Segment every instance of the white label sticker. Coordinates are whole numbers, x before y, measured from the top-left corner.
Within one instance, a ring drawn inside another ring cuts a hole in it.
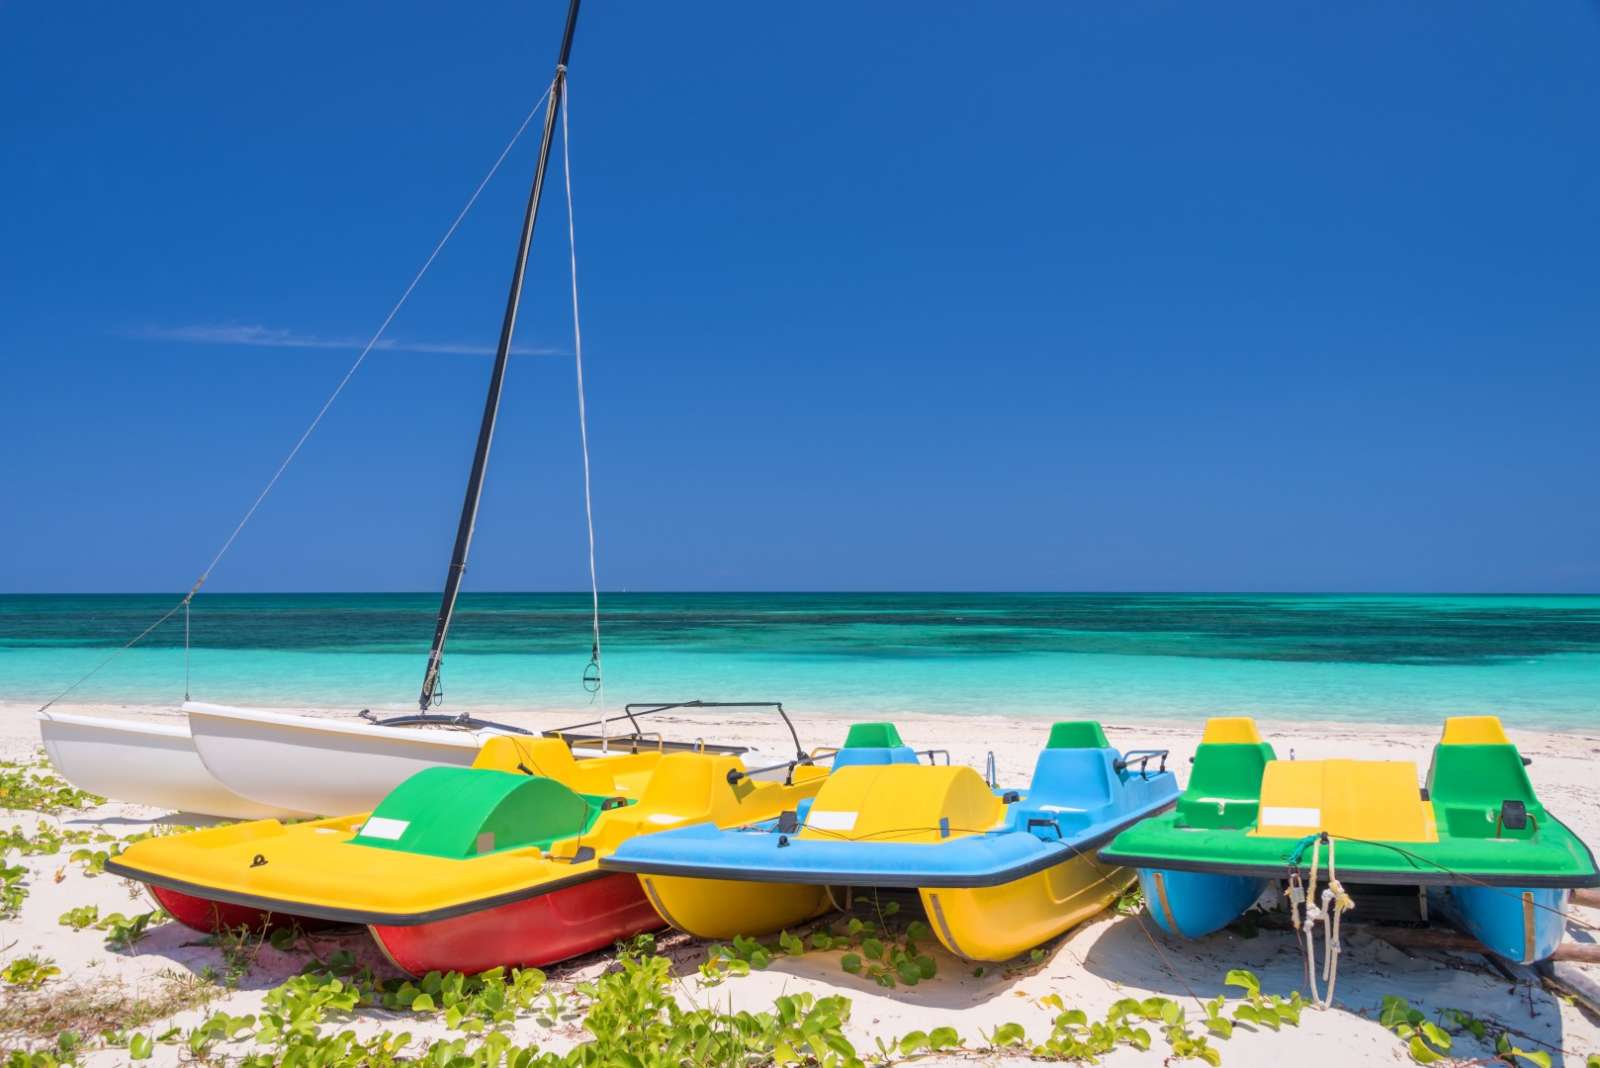
[[[806,826],[826,831],[845,832],[853,830],[858,817],[858,811],[820,811],[812,809],[806,820]]]
[[[1264,806],[1261,810],[1259,823],[1264,826],[1317,827],[1321,825],[1321,808]]]
[[[378,817],[370,817],[366,822],[360,833],[363,837],[375,838],[387,840],[396,840],[402,836],[409,826],[409,821]]]

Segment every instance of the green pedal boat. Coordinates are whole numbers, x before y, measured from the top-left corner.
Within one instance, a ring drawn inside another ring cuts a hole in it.
[[[1279,760],[1248,717],[1209,720],[1185,791],[1175,809],[1121,832],[1099,855],[1106,863],[1137,867],[1150,915],[1168,933],[1196,939],[1232,922],[1275,886],[1286,886],[1297,929],[1333,918],[1359,900],[1363,887],[1419,887],[1424,910],[1431,906],[1504,958],[1527,963],[1547,958],[1561,941],[1571,890],[1600,885],[1595,860],[1587,845],[1543,806],[1531,785],[1523,759],[1494,716],[1448,718],[1422,789],[1412,762],[1364,760]]]

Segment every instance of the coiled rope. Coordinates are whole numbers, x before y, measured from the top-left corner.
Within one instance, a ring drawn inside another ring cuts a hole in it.
[[[1292,926],[1301,942],[1305,963],[1309,1000],[1318,1008],[1326,1009],[1332,1005],[1338,972],[1338,959],[1342,951],[1340,936],[1343,913],[1354,907],[1354,902],[1337,878],[1334,840],[1327,834],[1321,833],[1301,840],[1290,859],[1289,896]],[[1328,882],[1319,899],[1317,889],[1321,847],[1325,842],[1328,848]],[[1323,932],[1324,954],[1320,977],[1323,987],[1319,994],[1316,941],[1316,927],[1320,920]],[[1308,886],[1302,883],[1298,861],[1307,844],[1312,848]]]
[[[51,707],[83,685],[124,652],[138,644],[182,609],[186,614],[185,652],[186,666],[185,699],[189,689],[187,676],[188,640],[187,614],[192,601],[289,467],[339,396],[386,332],[399,312],[471,210],[534,118],[551,91],[548,87],[531,109],[378,327],[259,493],[186,594],[170,609],[132,639],[106,656],[77,680],[43,704],[37,711],[45,715]]]

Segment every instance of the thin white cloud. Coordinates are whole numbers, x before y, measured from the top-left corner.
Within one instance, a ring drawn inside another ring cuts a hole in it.
[[[124,335],[142,339],[174,342],[278,348],[319,349],[360,351],[366,339],[329,338],[259,325],[229,324],[194,324],[174,327],[144,327],[122,331]],[[382,339],[374,347],[374,351],[384,351],[468,355],[494,355],[494,347],[480,344],[452,342],[431,342]],[[565,356],[571,352],[548,346],[513,346],[512,353],[521,356]]]

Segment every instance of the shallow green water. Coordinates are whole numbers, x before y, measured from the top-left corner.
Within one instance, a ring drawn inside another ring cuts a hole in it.
[[[1527,726],[1600,727],[1600,597],[1472,597],[987,594],[615,594],[603,598],[607,702],[682,698],[783,700],[798,711],[1000,713],[1014,715],[1191,718],[1226,710],[1277,718],[1331,718],[1380,722],[1435,722],[1451,712],[1494,712]],[[415,699],[437,604],[434,595],[204,595],[193,610],[192,692],[197,699],[279,705],[326,704],[405,708]],[[445,664],[447,707],[582,707],[589,699],[578,682],[589,653],[586,595],[479,594],[463,597]],[[168,596],[0,596],[0,687],[7,699],[41,701],[62,689],[171,606]],[[176,702],[184,691],[181,614],[75,692],[71,699]]]

